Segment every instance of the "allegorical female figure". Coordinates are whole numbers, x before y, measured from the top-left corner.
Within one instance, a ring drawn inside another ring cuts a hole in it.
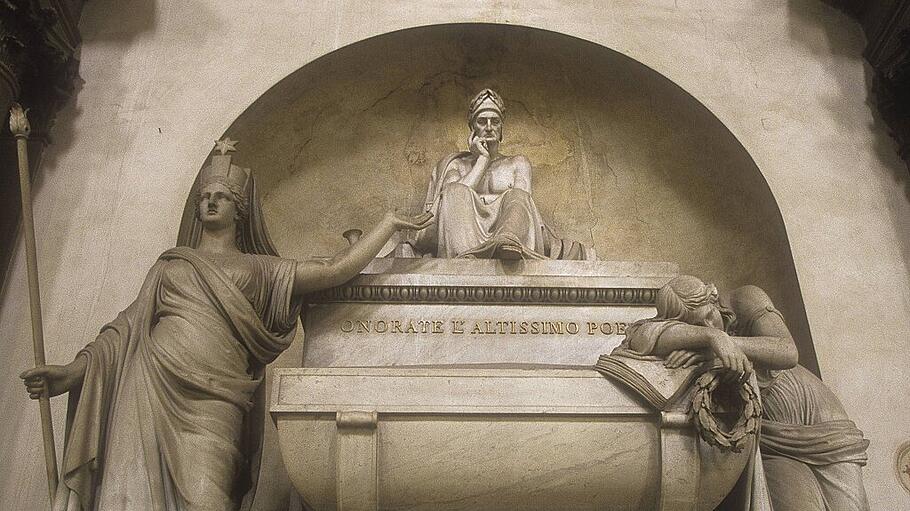
[[[235,510],[251,503],[250,461],[258,443],[250,412],[266,366],[292,342],[303,294],[340,284],[357,274],[397,229],[422,229],[432,219],[429,213],[410,220],[389,213],[372,232],[327,263],[278,258],[265,228],[251,172],[231,163],[232,142],[220,141],[220,151],[201,172],[192,191],[176,248],[163,252],[149,272],[136,299],[66,366],[42,366],[22,373],[32,399],[47,391],[52,396],[69,391],[68,431],[55,510],[107,511],[140,510],[158,511]]]
[[[724,366],[746,379],[754,369],[760,387],[763,411],[760,438],[760,448],[769,492],[774,511],[862,511],[869,510],[860,469],[865,465],[868,442],[848,417],[836,396],[812,373],[797,364],[798,355],[790,333],[782,317],[764,291],[754,286],[746,286],[719,296],[716,288],[690,276],[680,276],[657,292],[657,317],[636,322],[627,329],[627,337],[614,353],[642,357],[665,358],[667,367],[686,367],[710,358],[718,358]]]
[[[425,202],[425,210],[434,213],[437,219],[433,226],[418,235],[415,247],[419,252],[442,258],[464,257],[506,259],[595,259],[593,249],[572,241],[559,238],[544,222],[531,196],[531,164],[525,156],[505,156],[499,152],[503,134],[504,103],[497,93],[485,88],[471,101],[468,122],[471,132],[468,151],[450,154],[438,162],[433,172]]]

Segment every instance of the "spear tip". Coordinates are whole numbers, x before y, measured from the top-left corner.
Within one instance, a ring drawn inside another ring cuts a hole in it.
[[[18,138],[27,138],[29,135],[31,130],[27,115],[28,109],[23,109],[20,104],[14,102],[10,110],[10,119],[9,123],[12,134]]]

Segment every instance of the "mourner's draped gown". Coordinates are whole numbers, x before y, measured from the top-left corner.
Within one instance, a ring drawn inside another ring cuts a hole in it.
[[[800,365],[791,369],[770,372],[770,377],[759,377],[763,411],[760,438],[760,449],[770,497],[775,511],[868,511],[868,505],[862,479],[861,467],[866,464],[868,441],[847,415],[836,396],[813,374]],[[636,322],[627,329],[627,336],[614,354],[652,359],[660,359],[651,355],[660,335],[670,326],[683,323],[677,320],[652,318]],[[724,323],[729,334],[746,337],[760,335],[752,326],[765,314],[780,314],[769,300],[739,308],[720,303],[735,312],[735,323]]]
[[[296,262],[272,256],[249,254],[234,255],[228,264],[216,264],[192,248],[180,247],[166,251],[148,273],[137,300],[102,330],[98,338],[81,351],[88,361],[82,392],[71,394],[70,421],[57,509],[78,510],[206,510],[237,509],[242,483],[237,480],[246,460],[243,452],[244,420],[260,378],[261,369],[291,343],[300,305],[292,296]]]

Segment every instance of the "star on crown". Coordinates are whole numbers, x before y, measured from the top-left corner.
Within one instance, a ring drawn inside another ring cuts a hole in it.
[[[222,139],[215,142],[215,150],[220,152],[221,155],[225,155],[231,151],[236,151],[235,145],[239,142],[228,137]]]

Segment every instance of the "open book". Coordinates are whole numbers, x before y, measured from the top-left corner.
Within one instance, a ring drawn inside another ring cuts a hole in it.
[[[620,355],[604,354],[599,359],[594,368],[601,373],[624,384],[642,397],[658,410],[663,411],[668,409],[687,392],[694,382],[712,364],[706,364],[685,368],[670,369],[665,367],[663,359],[640,359]]]

